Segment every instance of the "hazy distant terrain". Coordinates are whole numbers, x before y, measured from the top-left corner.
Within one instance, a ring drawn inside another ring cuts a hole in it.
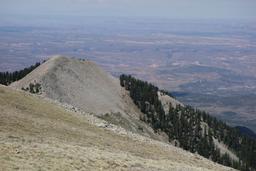
[[[25,67],[44,59],[50,55],[60,54],[91,59],[105,68],[114,75],[117,76],[121,73],[127,73],[135,75],[139,78],[155,83],[160,87],[174,92],[178,99],[185,103],[204,109],[212,114],[224,119],[233,124],[237,124],[247,126],[256,131],[256,33],[256,23],[236,21],[187,21],[165,20],[155,20],[111,19],[92,20],[84,17],[78,27],[75,23],[55,25],[48,24],[26,26],[14,25],[10,26],[0,25],[0,71],[11,71]]]

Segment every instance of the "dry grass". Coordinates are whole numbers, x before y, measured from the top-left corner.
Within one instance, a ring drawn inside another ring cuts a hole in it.
[[[122,136],[90,124],[87,118],[76,113],[69,112],[62,108],[47,101],[31,95],[4,87],[0,87],[0,166],[0,170],[232,170],[230,169],[213,163],[203,158],[168,145],[163,145],[163,143],[153,143],[146,139],[144,141],[126,136]]]

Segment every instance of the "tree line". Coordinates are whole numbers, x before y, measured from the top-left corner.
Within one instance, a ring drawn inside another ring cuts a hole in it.
[[[10,72],[0,72],[0,84],[8,86],[9,85],[13,82],[17,81],[23,78],[32,71],[38,67],[41,63],[39,62],[35,63],[37,64],[31,65],[31,66],[18,71]]]
[[[241,170],[248,171],[256,170],[256,140],[240,133],[238,129],[229,126],[225,123],[211,116],[205,112],[194,108],[190,106],[183,106],[179,105],[175,106],[169,105],[169,113],[165,113],[162,104],[158,97],[158,92],[168,95],[172,93],[160,90],[155,86],[147,82],[139,80],[129,75],[120,75],[120,85],[128,90],[133,101],[139,108],[144,115],[139,118],[143,121],[149,124],[156,132],[161,131],[165,132],[169,136],[169,141],[178,146],[193,153],[197,153],[215,162]],[[228,149],[238,156],[239,160],[235,160],[225,153],[223,154],[216,146],[214,139],[227,145]]]

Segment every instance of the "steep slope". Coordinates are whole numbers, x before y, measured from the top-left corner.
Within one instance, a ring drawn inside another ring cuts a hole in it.
[[[39,89],[31,91],[45,97],[59,101],[59,102],[69,104],[82,110],[87,113],[92,113],[106,120],[111,123],[119,125],[126,129],[156,139],[167,141],[164,135],[156,135],[152,129],[144,123],[139,120],[140,115],[142,115],[140,111],[133,103],[126,90],[119,85],[119,80],[108,74],[91,61],[74,59],[61,56],[55,56],[42,64],[24,78],[11,84],[10,86],[18,89],[29,90],[31,85],[38,85]]]
[[[175,99],[164,93],[160,91],[158,91],[158,97],[163,107],[165,114],[167,115],[169,114],[170,104],[175,108],[179,105],[182,105],[180,106],[185,107],[184,104],[183,104]],[[219,142],[219,140],[215,138],[213,138],[213,142],[218,149],[220,150],[220,154],[223,155],[228,154],[228,155],[231,159],[235,161],[239,161],[239,159],[226,145],[221,142]],[[202,133],[203,134],[209,132],[209,125],[207,123],[203,122],[201,123]],[[177,140],[174,141],[174,143],[176,142],[177,144]]]
[[[113,132],[105,129],[100,127],[95,126],[93,116],[91,115],[84,115],[72,112],[50,101],[21,91],[17,91],[0,85],[0,166],[0,170],[96,170],[157,170],[161,171],[174,170],[190,171],[197,170],[213,170],[222,171],[232,169],[214,163],[197,155],[192,154],[164,143],[156,141],[134,134]]]
[[[129,93],[135,104],[140,108],[144,115],[140,119],[150,125],[157,132],[165,132],[169,139],[173,144],[191,152],[199,154],[216,162],[242,170],[249,171],[255,170],[256,166],[256,141],[253,139],[240,133],[238,130],[211,116],[205,112],[194,108],[190,106],[186,106],[182,104],[168,96],[169,93],[158,88],[150,83],[135,78],[130,75],[126,75],[122,74],[120,77],[120,85],[124,87]],[[172,106],[167,104],[172,103]]]
[[[182,103],[166,94],[162,93],[164,92],[159,91],[157,92],[158,96],[159,101],[160,100],[163,107],[165,113],[167,114],[169,112],[170,104],[172,104],[172,105],[175,109],[177,105],[185,106],[182,104]]]
[[[117,80],[108,75],[93,63],[89,61],[82,61],[59,56],[57,56],[50,59],[37,69],[23,79],[11,85],[18,88],[27,87],[35,81],[41,84],[43,90],[43,94],[53,99],[59,100],[59,101],[71,104],[83,109],[84,111],[98,114],[123,112],[125,107],[121,99],[122,92]]]

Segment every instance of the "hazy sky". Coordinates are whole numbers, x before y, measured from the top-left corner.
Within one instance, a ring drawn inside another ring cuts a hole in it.
[[[236,18],[241,18],[256,19],[256,0],[0,0],[0,17],[20,15],[29,15],[33,16],[42,15],[71,15],[94,16],[145,16],[154,17],[179,18]]]

